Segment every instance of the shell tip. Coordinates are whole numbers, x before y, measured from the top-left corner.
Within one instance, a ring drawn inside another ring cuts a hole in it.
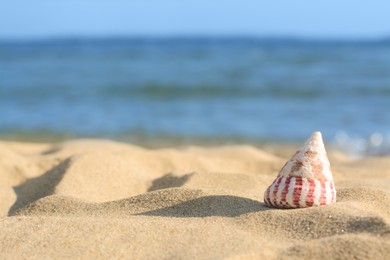
[[[322,135],[320,131],[315,131],[312,135],[311,139],[312,138],[317,138],[315,139],[320,138],[322,139]]]

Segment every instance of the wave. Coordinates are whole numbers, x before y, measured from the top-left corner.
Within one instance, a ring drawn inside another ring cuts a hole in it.
[[[193,86],[187,85],[144,84],[146,85],[134,85],[92,86],[81,88],[83,87],[61,85],[55,86],[31,86],[19,88],[9,88],[3,87],[3,93],[5,97],[12,99],[37,97],[42,98],[54,97],[61,98],[81,98],[90,97],[115,98],[132,97],[155,98],[245,98],[262,97],[285,98],[313,98],[336,97],[340,95],[348,95],[349,98],[356,97],[379,96],[377,97],[390,96],[390,86],[376,87],[337,88],[320,88],[296,86],[284,86],[278,85],[266,87],[241,87],[217,85],[210,85],[206,84]]]
[[[147,147],[164,147],[194,145],[206,146],[231,145],[238,145],[245,144],[257,146],[286,144],[298,146],[305,140],[304,136],[293,139],[288,139],[275,136],[249,136],[237,134],[216,133],[207,135],[202,135],[171,133],[149,133],[144,129],[123,129],[119,132],[111,133],[105,132],[84,134],[73,131],[57,130],[45,128],[33,129],[5,128],[0,127],[0,139],[7,140],[13,140],[31,142],[57,142],[71,139],[84,138],[102,138],[125,142]],[[331,147],[355,158],[370,156],[383,156],[390,155],[390,132],[385,133],[375,132],[366,136],[360,136],[353,133],[341,130],[337,132],[334,136],[328,136],[327,139]]]

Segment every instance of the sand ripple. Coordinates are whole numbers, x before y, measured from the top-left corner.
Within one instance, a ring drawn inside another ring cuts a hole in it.
[[[390,253],[390,158],[371,158],[353,161],[333,156],[332,164],[338,193],[338,202],[329,206],[290,210],[269,209],[262,203],[264,190],[274,178],[286,159],[250,146],[239,146],[212,148],[190,147],[186,148],[150,150],[126,144],[94,140],[79,140],[50,145],[0,142],[0,191],[1,201],[0,212],[3,216],[0,223],[0,256],[11,258],[66,258],[70,257],[89,258],[203,258],[332,259],[354,258],[359,259],[385,259]]]

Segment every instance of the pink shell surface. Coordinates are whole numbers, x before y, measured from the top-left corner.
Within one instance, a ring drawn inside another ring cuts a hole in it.
[[[296,177],[279,177],[266,189],[264,196],[264,202],[268,207],[285,208],[301,208],[314,206],[327,205],[336,201],[336,192],[333,181],[326,181],[308,178]]]

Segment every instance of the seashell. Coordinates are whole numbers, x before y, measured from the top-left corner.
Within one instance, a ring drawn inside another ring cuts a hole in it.
[[[301,208],[314,206],[327,205],[336,201],[336,191],[331,170],[330,165],[322,139],[321,132],[315,132],[295,154],[291,158],[283,167],[274,181],[267,189],[264,194],[264,202],[268,207],[283,208]]]

